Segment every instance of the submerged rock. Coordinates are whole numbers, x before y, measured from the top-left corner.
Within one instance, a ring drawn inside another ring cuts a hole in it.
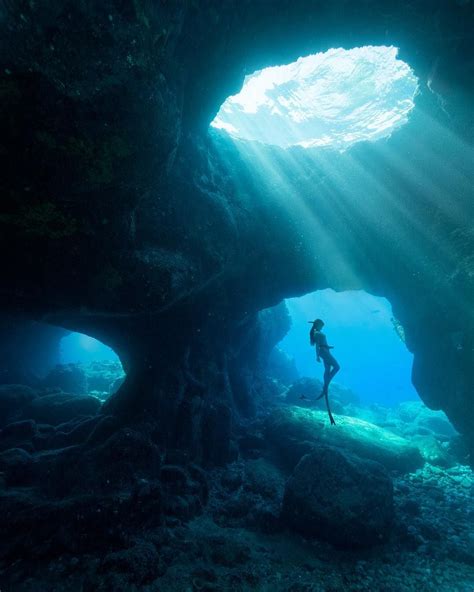
[[[393,508],[393,485],[389,476],[380,464],[347,454],[330,447],[320,446],[313,452],[303,457],[296,467],[286,486],[282,510],[282,519],[289,527],[306,536],[324,539],[338,546],[348,547],[355,546],[365,547],[380,543],[387,539],[394,513]]]
[[[419,450],[424,459],[431,464],[445,467],[449,467],[455,465],[455,460],[449,453],[446,447],[444,447],[432,436],[421,436],[414,436],[412,440]]]
[[[101,563],[100,567],[100,571],[109,573],[124,574],[130,582],[141,584],[151,581],[157,577],[163,570],[158,552],[153,544],[141,541],[130,548],[125,550],[107,554]]]
[[[28,386],[19,384],[5,384],[0,386],[0,426],[10,423],[16,415],[18,415],[22,408],[37,397],[37,392]]]
[[[222,487],[221,494],[224,502],[213,515],[215,523],[224,526],[229,526],[233,528],[241,526],[248,527],[267,533],[272,533],[280,529],[279,519],[285,484],[285,478],[278,468],[267,460],[260,458],[230,465],[221,476],[220,483]]]
[[[42,380],[42,386],[46,388],[59,389],[66,392],[84,395],[87,391],[87,383],[85,371],[79,365],[70,363],[72,364],[59,364]]]
[[[444,412],[431,410],[420,401],[408,401],[402,403],[390,413],[389,418],[396,423],[399,431],[407,436],[416,435],[431,435],[435,437],[439,440],[448,440],[456,435],[457,432],[449,421]]]
[[[46,423],[52,425],[57,425],[71,420],[80,415],[88,416],[96,414],[101,405],[100,401],[95,397],[84,395],[74,395],[63,393],[54,393],[35,398],[27,405],[22,410],[21,415],[22,419],[33,419],[40,423]]]
[[[387,468],[402,471],[411,471],[423,465],[424,461],[417,447],[403,438],[373,424],[356,418],[345,416],[336,416],[336,426],[330,426],[326,411],[313,410],[295,407],[275,411],[267,420],[267,436],[278,450],[281,460],[289,466],[295,466],[303,454],[309,452],[316,443],[324,443],[337,446],[356,454],[361,457],[377,461]]]
[[[38,435],[38,429],[36,423],[32,420],[25,420],[6,425],[0,432],[0,450],[6,450],[10,448],[21,448],[29,452],[33,451],[34,447],[33,442]]]
[[[12,448],[0,453],[0,472],[5,474],[6,484],[10,486],[15,485],[25,485],[31,477],[33,460],[31,455],[26,451],[20,448]]]

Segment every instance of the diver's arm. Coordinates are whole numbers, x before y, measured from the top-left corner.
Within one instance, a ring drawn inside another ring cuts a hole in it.
[[[317,334],[316,337],[315,342],[316,340],[316,353],[317,361],[320,362],[321,341],[321,337],[320,334]]]

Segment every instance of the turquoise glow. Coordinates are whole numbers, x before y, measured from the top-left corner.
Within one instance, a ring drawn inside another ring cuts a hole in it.
[[[109,347],[94,338],[84,334],[74,332],[61,340],[60,349],[60,355],[61,363],[88,363],[96,361],[119,361],[117,354]]]
[[[397,58],[398,49],[392,46],[367,46],[348,50],[340,48],[300,58],[291,64],[266,68],[246,77],[240,94],[227,98],[210,126],[227,131],[233,137],[275,145],[285,148],[292,146],[313,147],[329,147],[343,151],[358,141],[380,139],[388,136],[407,121],[409,113],[413,108],[418,86],[416,77],[408,65]]]
[[[293,359],[301,376],[307,376],[323,379],[324,367],[316,362],[314,349],[309,344],[309,321],[321,317],[325,323],[324,331],[330,345],[334,346],[333,354],[341,365],[341,371],[336,375],[334,382],[349,388],[358,394],[362,402],[366,404],[376,403],[385,406],[395,406],[403,401],[420,399],[411,381],[411,370],[413,357],[394,328],[392,307],[385,298],[372,295],[360,290],[354,291],[337,292],[327,289],[296,298],[285,300],[293,323],[290,331],[278,346]]]

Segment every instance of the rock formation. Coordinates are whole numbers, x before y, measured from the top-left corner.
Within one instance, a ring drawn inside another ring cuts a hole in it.
[[[248,347],[258,330],[257,312],[287,297],[327,287],[338,289],[361,288],[389,299],[405,331],[408,348],[415,353],[413,380],[422,398],[431,408],[444,409],[456,427],[474,441],[474,377],[472,148],[473,13],[471,2],[401,2],[278,0],[269,8],[266,2],[120,2],[113,0],[27,3],[11,0],[2,4],[0,23],[1,151],[5,169],[1,179],[0,247],[3,282],[0,303],[5,313],[87,333],[116,349],[128,378],[105,410],[124,419],[152,413],[160,422],[164,440],[192,448],[200,458],[211,448],[205,438],[225,438],[233,416],[253,413],[249,379],[255,371]],[[259,161],[250,145],[236,145],[225,136],[208,132],[209,123],[226,97],[238,90],[246,73],[343,43],[347,47],[368,44],[395,44],[420,79],[420,91],[411,121],[388,140],[332,156],[261,148]],[[270,180],[262,164],[270,159],[277,174]],[[342,182],[336,191],[329,170]]]

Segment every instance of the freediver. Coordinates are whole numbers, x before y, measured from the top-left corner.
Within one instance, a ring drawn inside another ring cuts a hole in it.
[[[325,323],[321,319],[317,319],[309,322],[312,323],[312,327],[310,331],[310,342],[312,346],[316,346],[316,356],[319,363],[323,360],[325,370],[324,373],[324,382],[322,391],[320,395],[316,400],[320,399],[324,396],[325,398],[327,409],[331,424],[336,425],[329,406],[328,393],[329,384],[333,378],[340,369],[340,365],[330,352],[333,347],[328,345],[326,337],[321,331]]]

